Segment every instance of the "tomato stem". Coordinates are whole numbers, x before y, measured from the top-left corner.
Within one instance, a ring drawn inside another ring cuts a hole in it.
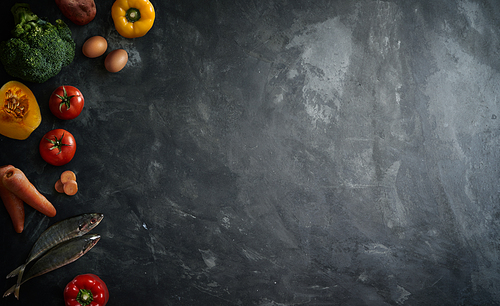
[[[63,92],[63,96],[56,94],[57,97],[61,99],[61,101],[59,105],[59,110],[62,114],[62,106],[65,105],[66,105],[67,110],[69,110],[71,106],[70,101],[75,95],[68,96],[66,90],[64,86],[62,86]]]
[[[64,132],[59,140],[57,137],[57,136],[54,135],[54,140],[48,139],[50,138],[44,138],[48,141],[53,145],[49,150],[57,149],[60,151],[56,154],[60,154],[62,151],[62,147],[65,146],[72,146],[67,144],[62,143],[62,139],[64,138]]]

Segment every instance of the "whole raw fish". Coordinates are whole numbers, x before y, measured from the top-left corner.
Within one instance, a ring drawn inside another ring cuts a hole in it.
[[[33,278],[52,271],[75,261],[81,257],[94,247],[100,239],[100,235],[96,234],[88,234],[68,240],[57,245],[45,253],[41,258],[36,261],[30,269],[24,276],[22,282],[19,284],[15,284],[4,293],[3,297],[6,297],[14,292],[17,299],[19,299],[19,287],[27,281]]]
[[[18,284],[19,286],[25,269],[28,264],[56,245],[67,240],[84,235],[97,226],[103,219],[104,215],[100,213],[86,213],[59,221],[51,226],[42,233],[32,248],[25,263],[17,268],[7,275],[7,278],[18,276]]]

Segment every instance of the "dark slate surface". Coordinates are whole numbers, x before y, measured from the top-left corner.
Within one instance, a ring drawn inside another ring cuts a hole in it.
[[[500,7],[496,0],[402,1],[154,1],[157,17],[153,28],[144,38],[124,39],[116,33],[110,14],[111,1],[97,1],[97,18],[86,26],[70,25],[78,46],[75,62],[44,84],[27,84],[38,98],[43,117],[42,124],[25,142],[0,137],[0,162],[20,167],[43,194],[57,206],[58,216],[49,219],[27,206],[25,233],[15,234],[5,209],[1,214],[1,275],[5,275],[24,261],[39,233],[56,221],[85,212],[104,212],[105,220],[94,231],[103,237],[94,249],[76,262],[23,284],[19,302],[11,296],[2,300],[2,305],[62,305],[62,288],[78,273],[95,273],[108,283],[112,305],[500,305],[499,190],[499,71]],[[41,160],[36,146],[44,133],[54,128],[65,128],[74,134],[78,143],[76,158],[66,166],[52,167]],[[46,106],[51,92],[62,83],[80,87],[87,101],[82,115],[73,121],[58,121]],[[131,58],[123,71],[113,74],[104,71],[104,57],[89,60],[80,53],[83,41],[96,34],[108,38],[109,50],[125,48]],[[52,185],[66,168],[76,171],[81,190],[74,198],[56,194]],[[52,1],[30,1],[35,12],[52,20],[63,16]],[[15,0],[2,1],[2,39],[7,39],[13,21],[8,11]],[[2,84],[12,79],[1,69],[0,78]],[[1,280],[3,291],[12,285],[13,280]]]

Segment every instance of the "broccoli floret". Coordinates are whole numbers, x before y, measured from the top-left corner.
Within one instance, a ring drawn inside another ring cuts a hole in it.
[[[60,19],[56,20],[54,25],[42,19],[32,12],[28,4],[22,3],[18,3],[13,6],[11,10],[14,16],[16,26],[12,31],[13,37],[6,41],[0,42],[0,60],[8,74],[26,81],[37,83],[43,83],[60,72],[63,67],[68,65],[73,61],[75,54],[75,43],[71,35],[71,31],[67,25]]]

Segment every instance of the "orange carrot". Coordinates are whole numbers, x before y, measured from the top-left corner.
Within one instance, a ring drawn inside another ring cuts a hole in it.
[[[60,178],[63,185],[67,183],[67,182],[72,180],[76,181],[76,175],[73,171],[69,170],[65,170],[61,175]]]
[[[64,193],[70,196],[72,196],[76,194],[78,190],[78,185],[76,181],[74,180],[70,180],[63,185]]]
[[[24,228],[24,222],[25,218],[24,205],[23,201],[11,192],[5,188],[3,184],[0,183],[0,197],[10,216],[15,230],[17,233],[21,233]],[[6,172],[14,167],[10,165],[6,166],[0,167],[0,178]]]
[[[24,228],[24,222],[25,218],[24,205],[23,201],[11,192],[7,190],[4,186],[0,184],[0,197],[2,200],[6,209],[9,214],[13,224],[14,228],[17,233],[21,233]]]
[[[62,179],[58,179],[55,184],[55,190],[60,193],[64,193],[63,185],[64,185],[61,180]]]
[[[17,168],[9,169],[2,177],[3,184],[9,191],[13,193],[27,204],[42,213],[50,217],[54,217],[56,214],[56,209],[36,188],[27,178],[21,170]]]

